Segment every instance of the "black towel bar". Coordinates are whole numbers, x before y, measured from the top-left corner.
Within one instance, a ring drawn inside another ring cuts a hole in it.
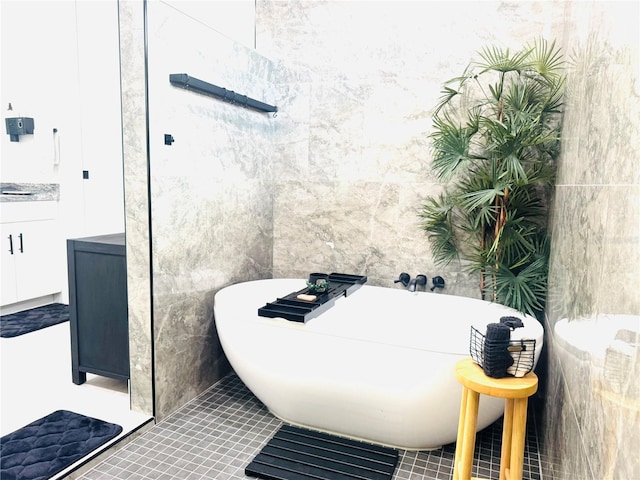
[[[206,82],[183,73],[181,74],[170,74],[170,83],[175,86],[181,87],[211,96],[233,104],[264,112],[274,112],[274,116],[278,110],[277,106],[273,106],[227,89]]]

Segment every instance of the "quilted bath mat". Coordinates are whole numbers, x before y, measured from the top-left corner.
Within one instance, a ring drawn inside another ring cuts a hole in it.
[[[28,333],[60,323],[69,320],[69,309],[68,305],[56,303],[11,314],[0,316],[0,337],[14,337]]]
[[[399,455],[398,451],[393,449],[288,425],[283,425],[274,436],[245,469],[246,476],[273,480],[390,480],[395,470]]]
[[[0,440],[0,478],[9,480],[44,480],[50,478],[118,435],[123,431],[121,426],[65,410],[59,410],[3,437]]]

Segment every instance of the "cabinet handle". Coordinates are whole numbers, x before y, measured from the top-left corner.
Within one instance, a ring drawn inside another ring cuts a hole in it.
[[[21,232],[19,235],[20,244],[20,248],[19,246],[20,253],[24,253],[23,240],[23,235]]]
[[[13,241],[12,234],[8,234],[10,235],[7,237],[9,241],[9,251],[12,256],[14,254],[13,245]]]

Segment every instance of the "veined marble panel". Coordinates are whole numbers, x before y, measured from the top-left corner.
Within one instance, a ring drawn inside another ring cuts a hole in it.
[[[637,99],[640,95],[640,86],[637,78],[638,58],[637,35],[633,32],[637,29],[638,7],[627,3],[628,13],[622,20],[619,11],[614,17],[624,21],[612,27],[603,22],[602,27],[616,28],[616,35],[626,31],[628,44],[618,49],[602,37],[609,32],[593,31],[582,45],[574,49],[567,75],[566,111],[563,124],[563,141],[562,148],[564,157],[582,159],[580,163],[561,162],[557,183],[565,185],[616,184],[636,185],[640,184],[640,171],[637,167],[637,153],[640,148],[640,134],[637,128],[637,120],[640,116],[640,107]]]
[[[310,272],[330,270],[334,272],[364,274],[384,278],[385,274],[377,273],[388,270],[387,278],[395,274],[393,265],[386,264],[381,252],[388,243],[394,242],[394,223],[399,194],[397,185],[385,185],[373,183],[356,184],[289,182],[285,185],[277,185],[274,218],[274,263],[279,260],[288,264],[289,275],[305,278]]]
[[[393,282],[403,270],[413,276],[421,273],[431,277],[438,275],[443,276],[447,282],[445,293],[478,297],[478,280],[460,271],[460,265],[436,266],[430,256],[427,238],[419,228],[417,214],[422,193],[429,189],[439,190],[438,185],[369,182],[347,183],[337,182],[313,183],[292,181],[276,185],[274,204],[274,277],[292,276],[305,279],[309,273],[318,271],[360,274],[367,276],[369,284],[393,287]]]
[[[298,78],[279,76],[295,95],[285,130],[275,130],[281,169],[275,173],[274,276],[304,276],[319,269],[367,274],[370,283],[392,286],[400,271],[444,276],[448,283],[445,292],[478,297],[478,280],[454,262],[446,267],[434,266],[426,237],[420,229],[417,214],[424,198],[442,191],[431,169],[429,138],[432,111],[441,94],[443,82],[462,73],[479,48],[493,44],[518,48],[542,33],[551,37],[561,31],[562,2],[496,2],[466,3],[464,16],[454,2],[352,2],[330,1],[283,2],[259,1],[256,5],[256,51],[301,73]],[[335,205],[325,203],[327,196]]]
[[[274,133],[278,120],[271,115],[170,85],[169,74],[182,73],[277,106],[281,95],[272,80],[272,63],[249,49],[232,41],[175,8],[159,2],[149,4],[149,116],[151,171],[150,175],[153,268],[156,416],[161,419],[200,393],[224,375],[229,368],[217,338],[213,314],[214,293],[229,283],[272,277]],[[163,143],[164,134],[170,134],[175,140],[170,146]]]
[[[562,10],[562,1],[510,2],[497,1],[483,2],[465,2],[464,9],[454,2],[346,2],[337,0],[287,1],[260,0],[256,4],[257,9],[256,42],[257,50],[269,58],[285,61],[289,65],[319,77],[355,79],[388,78],[434,78],[438,84],[447,79],[460,74],[470,59],[470,53],[488,43],[508,43],[519,47],[522,39],[529,41],[541,34],[550,37],[561,33],[562,19],[558,12]],[[443,67],[449,72],[443,78],[435,72]]]
[[[547,315],[549,374],[543,427],[544,435],[543,454],[556,455],[555,479],[609,479],[634,478],[640,470],[640,458],[634,453],[640,450],[640,299],[637,289],[640,284],[640,145],[637,138],[640,127],[640,70],[637,32],[640,27],[640,5],[630,2],[568,2],[566,6],[564,48],[573,52],[567,83],[568,89],[559,175],[553,203],[551,260]]]
[[[129,331],[130,371],[130,392],[132,409],[150,415],[154,414],[152,349],[151,314],[151,279],[149,275],[151,262],[149,251],[150,239],[147,157],[144,62],[144,14],[142,1],[118,1],[120,28],[120,45],[122,100],[125,212]]]

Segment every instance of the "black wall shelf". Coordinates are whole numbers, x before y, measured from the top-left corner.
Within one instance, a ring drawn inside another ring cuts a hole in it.
[[[319,315],[333,306],[337,298],[347,296],[357,290],[367,281],[367,277],[363,276],[335,273],[331,273],[328,278],[329,282],[329,289],[324,293],[313,293],[307,288],[294,292],[282,298],[278,298],[275,302],[267,303],[265,306],[258,309],[258,316],[273,318],[279,317],[288,320],[303,323]],[[313,301],[306,301],[296,298],[301,294],[315,295],[317,298]]]
[[[194,91],[237,105],[263,112],[273,112],[275,114],[278,110],[277,106],[270,105],[265,103],[216,85],[208,83],[183,73],[179,74],[170,74],[170,83],[175,86]]]

